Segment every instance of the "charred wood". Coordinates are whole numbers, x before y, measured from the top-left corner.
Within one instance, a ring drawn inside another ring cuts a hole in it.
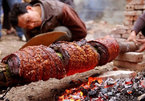
[[[109,66],[106,68],[102,66],[92,70],[82,73],[78,73],[70,76],[64,77],[65,78],[59,80],[59,79],[52,78],[46,81],[42,81],[42,80],[37,82],[33,82],[27,85],[17,87],[13,87],[6,95],[4,99],[7,100],[5,99],[12,101],[55,101],[56,97],[60,94],[66,89],[79,86],[80,85],[83,83],[88,81],[88,77],[95,75],[95,76],[99,75],[98,76],[105,72],[109,71],[113,69],[113,66],[110,66],[110,64],[106,64]]]

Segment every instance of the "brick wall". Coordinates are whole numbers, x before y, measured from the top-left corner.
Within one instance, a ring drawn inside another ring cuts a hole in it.
[[[124,14],[125,16],[124,25],[130,26],[134,26],[133,25],[137,19],[142,13],[143,15],[143,13],[145,10],[145,1],[143,0],[130,0],[132,1],[128,0],[127,0],[128,4],[127,2],[126,8]]]

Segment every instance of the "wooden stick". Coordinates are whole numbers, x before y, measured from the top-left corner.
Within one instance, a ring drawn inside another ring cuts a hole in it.
[[[78,86],[87,81],[87,78],[93,75],[98,75],[98,76],[103,73],[109,71],[113,69],[113,66],[109,66],[111,64],[107,64],[108,66],[102,67],[104,66],[99,67],[99,66],[92,70],[82,73],[77,73],[77,74],[66,77],[60,80],[56,79],[50,79],[46,81],[41,81],[43,80],[36,82],[30,83],[30,84],[18,87],[14,87],[6,94],[5,99],[7,99],[11,101],[56,101],[56,97],[57,97],[59,93],[60,95],[63,90],[64,92],[64,89],[67,89],[71,87]]]
[[[119,45],[120,53],[131,52],[132,52],[137,50],[139,46],[138,46],[133,42],[124,41],[120,41],[118,40]]]

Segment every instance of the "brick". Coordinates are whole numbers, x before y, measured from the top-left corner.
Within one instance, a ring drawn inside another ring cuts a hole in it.
[[[141,10],[145,8],[145,6],[143,5],[137,5],[137,3],[134,7],[135,10]]]
[[[128,32],[130,35],[131,31],[131,28],[127,30],[127,34]]]
[[[127,34],[123,34],[122,37],[122,38],[127,39],[129,36],[129,34],[125,33]]]
[[[137,13],[136,14],[137,16],[143,14],[143,11],[139,10],[135,12]]]
[[[127,52],[123,54],[119,54],[117,58],[115,60],[127,61],[132,62],[139,63],[137,62],[142,62],[143,60],[143,53],[133,52]]]
[[[121,69],[129,70],[140,71],[144,71],[145,69],[145,62],[135,63],[131,62],[121,61],[114,60],[113,63],[114,66],[116,66]]]
[[[125,20],[123,23],[124,25],[129,26],[133,26],[134,22],[132,21]]]
[[[124,15],[135,15],[135,11],[124,11]]]
[[[134,8],[136,10],[141,10],[145,9],[145,5],[135,5]]]
[[[144,0],[133,0],[128,4],[138,4],[143,5],[144,4]]]
[[[126,20],[133,21],[134,20],[134,16],[126,16],[125,18]]]
[[[134,16],[134,19],[132,20],[136,21],[137,20],[139,16]]]
[[[126,0],[127,2],[128,3],[132,1],[133,0]]]
[[[134,10],[134,5],[127,5],[126,8],[126,10],[130,11],[128,10]]]
[[[122,36],[122,34],[114,34],[110,33],[113,37],[117,38],[121,38]]]
[[[130,15],[131,16],[140,15],[144,12],[140,11],[124,11],[124,15]]]

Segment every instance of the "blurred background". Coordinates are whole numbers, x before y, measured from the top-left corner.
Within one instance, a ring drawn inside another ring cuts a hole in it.
[[[127,1],[128,0],[74,0],[75,8],[79,15],[84,21],[93,20],[97,21],[97,22],[101,20],[106,21],[109,23],[114,24],[122,24],[124,19],[124,15],[123,12],[124,12]]]

